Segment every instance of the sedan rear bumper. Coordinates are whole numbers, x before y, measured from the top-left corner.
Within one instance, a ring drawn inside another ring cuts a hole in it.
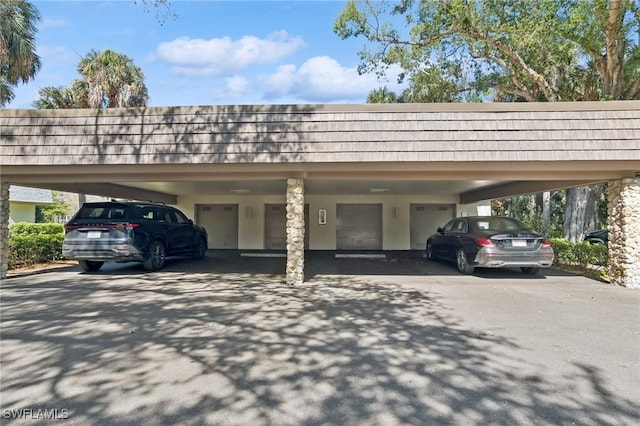
[[[537,267],[544,268],[552,266],[554,255],[552,248],[544,248],[530,252],[521,252],[513,253],[505,252],[496,248],[490,247],[483,247],[477,254],[473,265],[480,267],[492,268],[507,267]]]

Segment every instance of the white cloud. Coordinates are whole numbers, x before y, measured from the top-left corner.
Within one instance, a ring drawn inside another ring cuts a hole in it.
[[[294,65],[284,65],[279,67],[274,74],[260,76],[259,81],[264,91],[265,98],[269,100],[276,100],[280,98],[288,98],[300,100],[307,102],[327,103],[336,102],[365,102],[368,93],[372,90],[385,85],[395,91],[401,91],[396,81],[399,69],[389,69],[386,81],[381,81],[373,74],[359,75],[357,69],[344,67],[334,59],[326,56],[319,56],[308,60],[298,68]]]
[[[290,36],[286,31],[273,32],[263,39],[253,36],[245,36],[237,40],[233,40],[229,37],[215,38],[209,40],[181,37],[172,41],[160,43],[157,47],[153,59],[157,61],[165,62],[173,66],[172,72],[183,75],[212,75],[229,74],[243,70],[253,65],[274,63],[286,57],[305,45],[303,38]]]
[[[66,65],[70,63],[73,63],[72,69],[78,63],[81,57],[79,53],[75,52],[64,46],[44,44],[37,45],[37,54],[42,58],[42,62],[48,65]]]
[[[240,76],[233,76],[225,79],[225,87],[221,90],[216,91],[215,96],[219,99],[223,99],[234,100],[239,99],[250,92],[251,88],[251,84],[249,80],[244,77]]]

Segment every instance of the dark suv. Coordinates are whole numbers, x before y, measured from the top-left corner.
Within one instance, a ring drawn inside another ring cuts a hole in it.
[[[207,247],[207,233],[204,228],[196,225],[176,208],[160,204],[141,202],[124,202],[112,201],[108,202],[85,203],[75,215],[65,226],[65,236],[63,244],[62,253],[65,258],[78,260],[81,267],[86,271],[98,271],[106,261],[125,262],[141,262],[146,270],[157,270],[163,267],[166,257],[177,255],[190,255],[197,259],[205,258]]]

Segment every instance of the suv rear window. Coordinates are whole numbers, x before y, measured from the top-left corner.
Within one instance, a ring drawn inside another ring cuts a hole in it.
[[[75,219],[99,219],[122,220],[128,218],[129,206],[125,205],[99,204],[90,205],[85,204],[78,213]]]

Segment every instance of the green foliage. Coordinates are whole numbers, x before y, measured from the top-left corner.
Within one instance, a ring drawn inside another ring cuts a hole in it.
[[[374,0],[350,0],[334,23],[334,33],[343,38],[364,38],[369,42],[360,53],[359,71],[383,74],[393,63],[405,70],[401,78],[417,76],[438,69],[442,82],[454,84],[466,100],[470,94],[496,101],[568,101],[640,98],[640,21],[640,13],[637,0],[545,0],[533,1],[511,0],[430,0],[426,1],[408,0],[397,2]],[[437,90],[455,93],[445,85]]]
[[[0,5],[0,107],[4,106],[14,98],[13,88],[20,83],[26,83],[33,79],[41,67],[40,57],[36,53],[35,41],[37,32],[36,24],[40,19],[40,15],[36,7],[27,0],[1,0]]]
[[[602,279],[605,279],[608,272],[609,260],[608,251],[608,247],[602,244],[592,244],[583,241],[574,243],[562,238],[552,238],[550,239],[554,252],[554,265],[561,268]]]
[[[9,225],[9,269],[41,263],[51,262],[62,258],[62,245],[64,238],[64,229],[61,224],[49,223],[26,223],[22,222]]]
[[[136,66],[132,59],[123,54],[108,49],[103,51],[92,50],[79,61],[77,69],[82,78],[74,80],[70,87],[63,86],[55,87],[45,87],[39,90],[39,98],[34,102],[33,106],[42,109],[79,108],[105,108],[146,106],[149,98],[148,90],[144,82],[144,74],[140,68]]]
[[[54,192],[53,195],[53,203],[46,205],[36,207],[36,222],[55,222],[58,217],[66,217],[73,213],[73,207],[71,203],[60,197],[58,193]]]
[[[550,195],[549,203],[550,213],[549,223],[546,224],[542,215],[543,205],[543,194],[539,193],[492,200],[491,203],[493,214],[500,216],[507,216],[517,218],[532,229],[550,237],[558,237],[562,236],[563,230],[565,202],[565,191],[553,191]]]

